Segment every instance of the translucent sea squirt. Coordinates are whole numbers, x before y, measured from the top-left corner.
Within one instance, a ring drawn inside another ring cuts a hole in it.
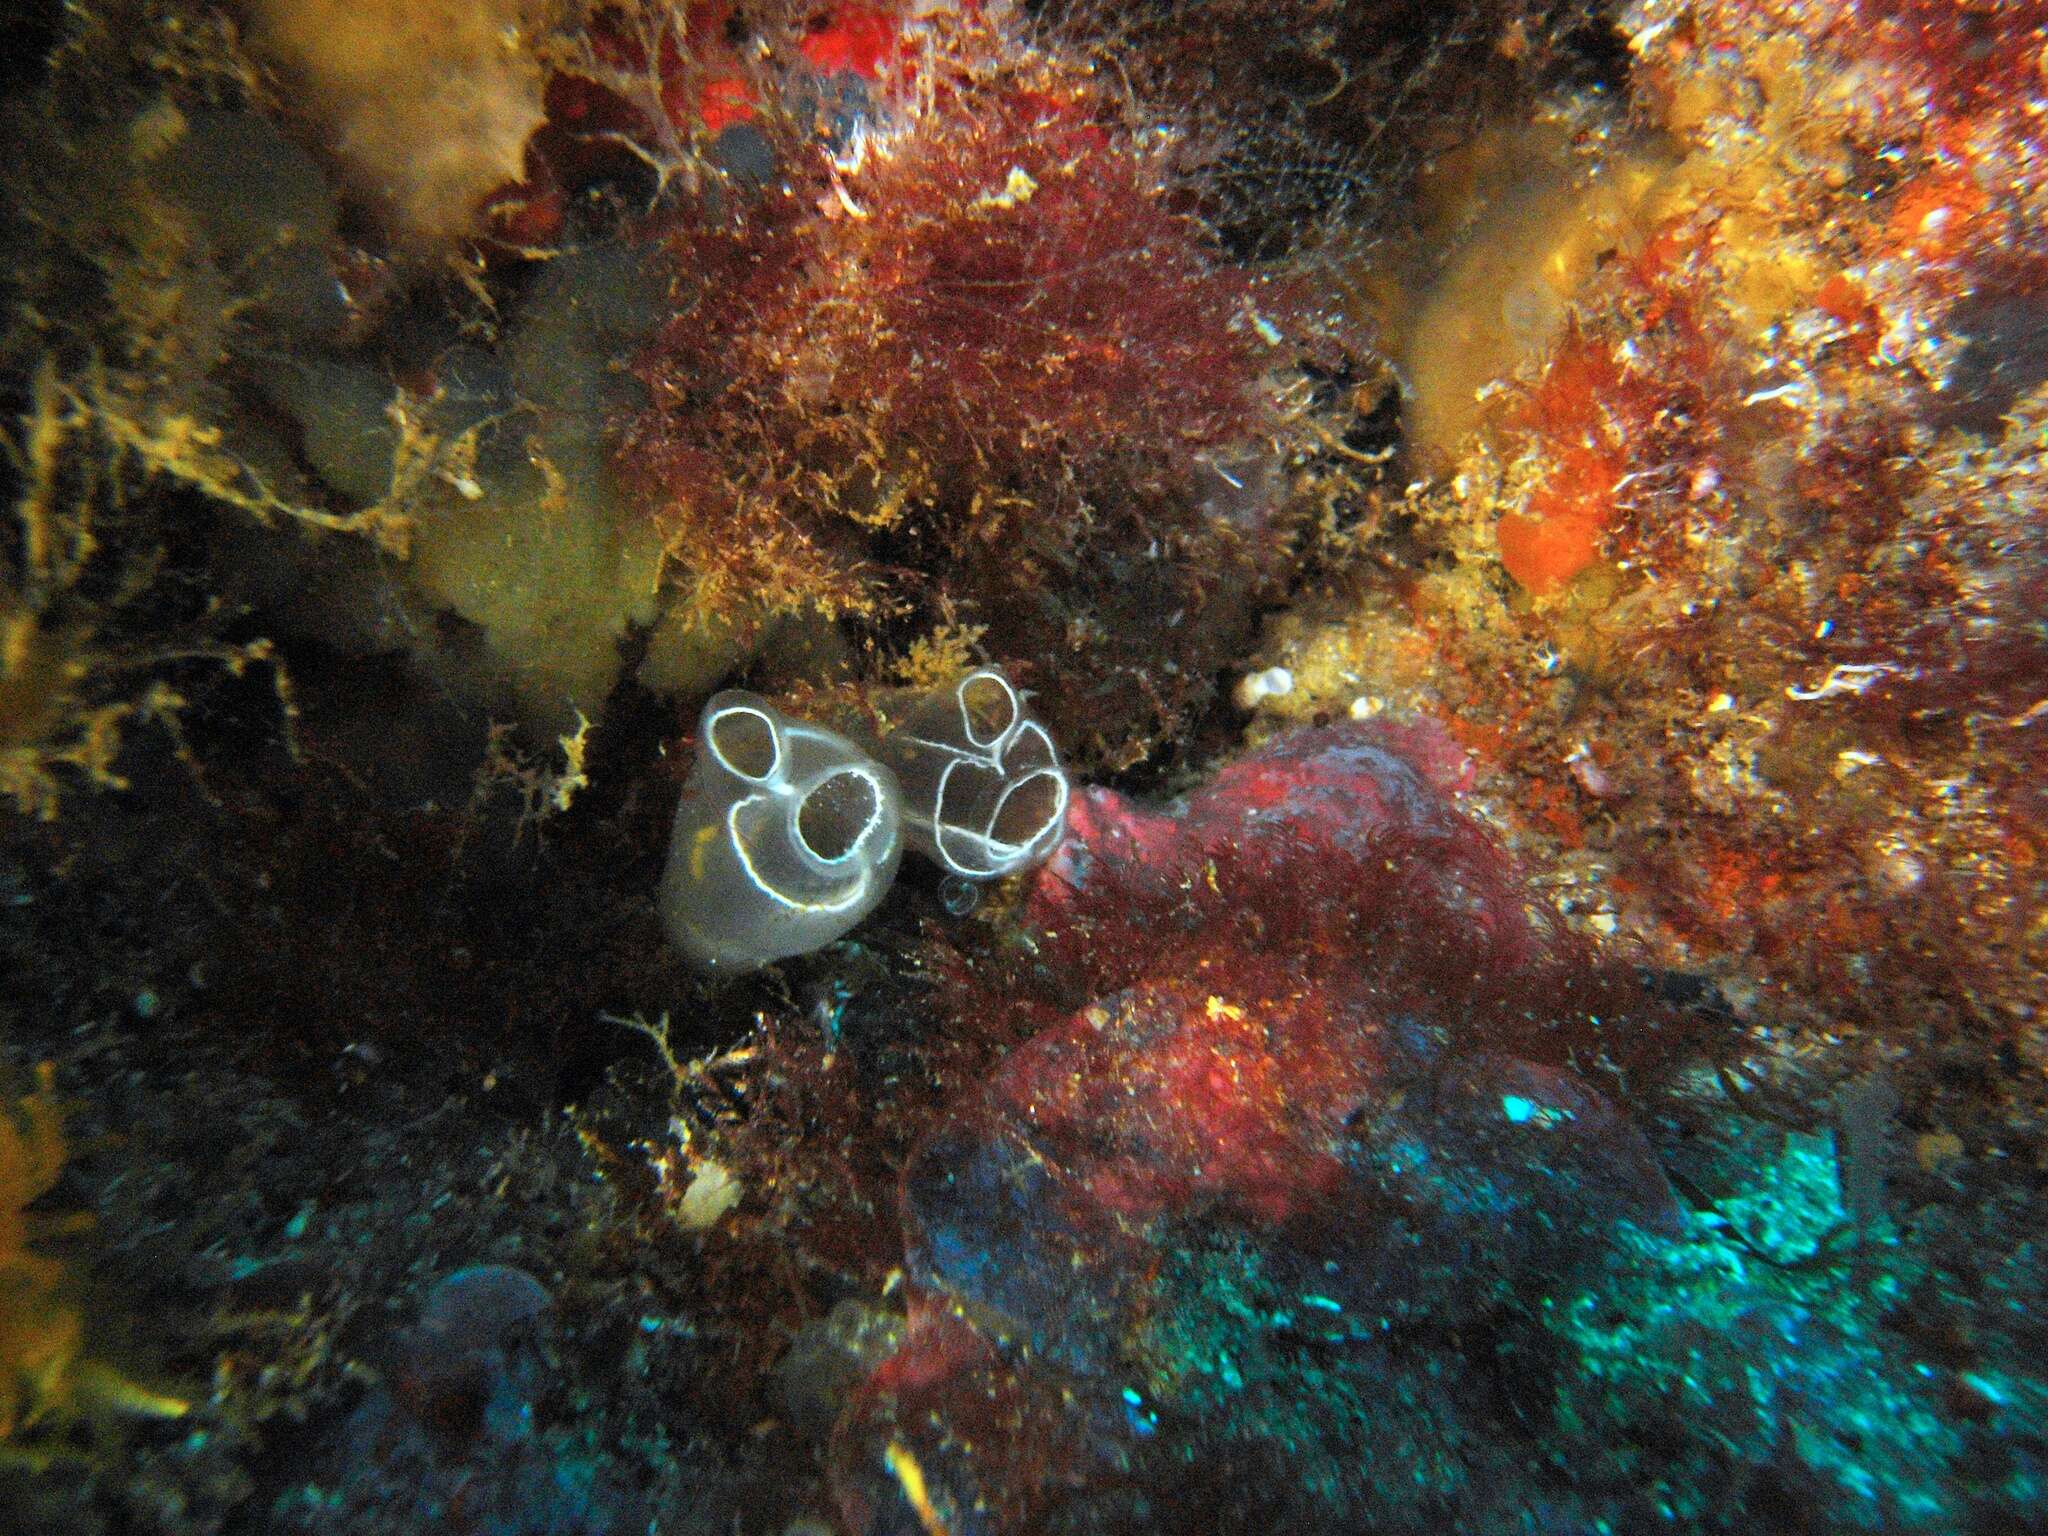
[[[918,705],[884,743],[884,754],[904,785],[906,834],[913,847],[954,875],[967,880],[991,880],[1039,863],[1054,851],[1064,831],[1071,787],[1046,728],[1026,714],[1021,696],[1002,673],[985,667]]]
[[[902,796],[894,774],[834,731],[786,717],[756,695],[726,691],[709,700],[701,719],[698,758],[682,795],[658,905],[672,944],[693,964],[705,970],[739,972],[820,948],[850,930],[879,903],[892,881],[902,850]]]

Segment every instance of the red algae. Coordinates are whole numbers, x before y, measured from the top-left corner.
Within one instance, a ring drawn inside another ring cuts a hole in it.
[[[1461,1251],[1478,1236],[1371,1148],[1421,1136],[1432,1168],[1467,1168],[1505,1199],[1502,1246],[1483,1266],[1564,1263],[1535,1232],[1592,1232],[1620,1218],[1664,1228],[1675,1215],[1669,1190],[1636,1130],[1565,1063],[1596,1061],[1638,1090],[1687,1059],[1670,1011],[1538,917],[1497,846],[1450,801],[1470,765],[1438,729],[1381,725],[1297,731],[1231,764],[1180,806],[1155,812],[1096,788],[1080,797],[1065,846],[1016,911],[1029,959],[984,956],[952,970],[943,984],[964,1019],[1004,996],[1023,1020],[1043,1020],[1062,997],[1090,999],[1007,1054],[985,1086],[958,1093],[914,1152],[902,1178],[910,1277],[921,1305],[949,1315],[877,1371],[839,1431],[841,1500],[871,1530],[877,1453],[964,1413],[981,1424],[997,1394],[1023,1401],[1057,1388],[1085,1422],[1122,1423],[1107,1440],[1066,1446],[1061,1477],[1078,1482],[1106,1476],[1145,1432],[1110,1388],[1166,1301],[1157,1282],[1162,1253],[1229,1233],[1275,1268],[1315,1273],[1318,1305],[1363,1316],[1418,1304],[1404,1225],[1420,1210]],[[987,1529],[1028,1529],[1044,1489],[1016,1477],[1031,1416],[1022,1409],[896,1477],[900,1502],[999,1512]],[[1507,1196],[1521,1165],[1544,1168],[1539,1183]]]
[[[920,80],[921,103],[877,106],[835,158],[797,167],[816,204],[776,199],[731,219],[685,219],[670,237],[683,303],[642,366],[658,402],[635,436],[644,443],[754,449],[754,476],[773,477],[778,463],[819,476],[824,507],[887,523],[902,511],[887,498],[948,499],[986,487],[1029,489],[1063,464],[1083,471],[1105,455],[1200,445],[1239,432],[1258,367],[1247,321],[1251,284],[1210,252],[1202,229],[1170,203],[1174,171],[1090,78],[1046,55],[1023,61],[977,31]],[[724,380],[718,394],[702,397],[704,379]]]
[[[1483,997],[1503,974],[1540,966],[1563,939],[1523,895],[1500,852],[1481,829],[1454,810],[1445,796],[1469,771],[1462,751],[1436,727],[1373,725],[1297,731],[1227,766],[1174,814],[1142,810],[1111,791],[1086,789],[1070,813],[1071,838],[1038,878],[1018,917],[1042,933],[1036,941],[1055,973],[1070,973],[1099,995],[1129,984],[1172,953],[1187,974],[1217,966],[1224,955],[1292,955],[1300,966],[1327,967],[1359,953],[1374,956],[1375,986],[1408,1001],[1444,987],[1463,1004]],[[1423,914],[1461,912],[1465,920],[1448,932]]]
[[[1915,1112],[1976,1115],[1933,1063],[1973,1060],[2034,1106],[2044,1101],[2040,926],[2043,799],[2041,569],[2044,182],[2038,144],[2042,16],[2031,7],[1785,4],[1636,4],[1621,21],[1631,52],[1629,135],[1578,99],[1553,104],[1559,118],[1596,125],[1578,145],[1591,184],[1647,141],[1661,144],[1659,180],[1579,281],[1548,351],[1484,388],[1479,425],[1434,481],[1384,493],[1384,518],[1420,530],[1439,567],[1387,555],[1409,584],[1399,598],[1373,591],[1319,629],[1290,616],[1258,661],[1291,669],[1293,693],[1261,708],[1276,723],[1392,706],[1444,710],[1479,759],[1477,793],[1523,858],[1554,870],[1570,922],[1599,933],[1633,933],[1663,966],[1712,971],[1748,1015],[1915,1063]]]
[[[1203,451],[1235,452],[1280,429],[1261,382],[1285,307],[1255,272],[1229,261],[1181,193],[1198,175],[1185,141],[1139,113],[1085,64],[972,15],[925,22],[913,71],[876,17],[860,11],[840,30],[806,32],[788,88],[852,77],[860,89],[833,111],[766,124],[783,179],[744,196],[723,185],[660,216],[648,231],[671,273],[669,319],[637,363],[650,403],[625,429],[620,464],[692,583],[692,611],[725,622],[803,610],[875,621],[956,616],[983,625],[991,648],[1058,670],[1046,692],[1056,729],[1087,759],[1127,767],[1185,722],[1287,557],[1262,504],[1233,520],[1202,509]],[[1135,627],[1157,612],[1182,615],[1165,660],[1130,655]]]
[[[2042,49],[2048,47],[2048,4],[2031,0],[1982,7],[1950,0],[1853,0],[1819,34],[1851,57],[1879,59],[1896,66],[1915,87],[1926,91],[1940,111],[1957,115],[1984,107],[2003,108],[2027,92],[2041,89]]]
[[[1242,431],[1259,365],[1248,321],[1252,284],[1208,252],[1201,228],[1172,207],[1169,163],[1141,147],[1093,86],[1055,77],[979,83],[970,111],[935,109],[931,120],[847,179],[847,194],[865,213],[833,221],[819,265],[858,287],[820,296],[803,320],[808,342],[834,368],[826,399],[852,386],[876,435],[915,447],[946,477],[983,463],[1036,480],[1051,474],[1053,457],[1081,471],[1110,452],[1149,454],[1218,442]]]
[[[200,0],[78,1],[17,146],[20,549],[0,552],[1,717],[12,704],[36,823],[0,826],[0,1008],[9,1060],[59,1062],[1,1121],[0,1420],[34,1526],[841,1530],[848,1536],[1075,1536],[1112,1531],[2002,1530],[2027,1523],[2042,1443],[2040,1185],[2048,1123],[2048,239],[2048,0],[1400,0],[1399,4],[640,0],[506,6],[502,131],[377,139],[481,168],[428,197],[384,193],[337,135],[379,104],[302,101]],[[1075,775],[1065,846],[1036,872],[965,888],[919,867],[838,943],[711,986],[675,966],[648,903],[685,761],[677,712],[721,685],[885,742],[908,696],[983,665],[1017,679]],[[66,760],[59,714],[161,664],[164,728]],[[206,1400],[151,1398],[87,1352],[133,1313]],[[132,1437],[70,1424],[92,1395],[186,1422]],[[438,125],[432,55],[390,63],[404,119]],[[47,1201],[93,1206],[97,1239],[59,1267]],[[263,658],[279,680],[183,696],[198,668]],[[58,804],[50,769],[123,788]],[[59,1135],[50,1072],[82,1095]]]
[[[834,1441],[831,1465],[843,1529],[856,1533],[900,1528],[966,1534],[1018,1529],[1042,1503],[1095,1477],[1114,1476],[1119,1466],[1114,1443],[1115,1417],[1006,1362],[987,1336],[943,1305],[914,1304],[906,1344],[859,1387],[846,1415],[849,1430]],[[1009,1508],[996,1507],[988,1495],[996,1489],[1025,1490]],[[907,1514],[915,1527],[890,1524]]]

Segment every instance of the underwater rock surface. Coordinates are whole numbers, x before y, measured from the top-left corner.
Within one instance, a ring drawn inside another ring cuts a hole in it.
[[[1515,1040],[1554,1050],[1546,1016],[1602,987],[1605,1030],[1654,1031],[1660,1009],[1622,984],[1573,974],[1574,958],[1535,923],[1502,852],[1449,798],[1466,764],[1440,731],[1369,724],[1297,731],[1237,760],[1178,807],[1150,812],[1104,789],[1086,792],[1066,844],[1018,909],[1044,991],[1116,987],[1011,1051],[989,1085],[966,1091],[914,1153],[902,1176],[911,1331],[857,1395],[834,1448],[844,1511],[855,1530],[887,1530],[925,1506],[945,1529],[1081,1528],[1102,1517],[1179,1519],[1188,1460],[1228,1463],[1283,1427],[1295,1458],[1331,1471],[1297,1488],[1237,1493],[1210,1514],[1234,1526],[1283,1516],[1294,1529],[1514,1528],[1494,1506],[1496,1470],[1459,1440],[1528,1444],[1531,1430],[1481,1406],[1504,1393],[1529,1402],[1586,1395],[1585,1367],[1564,1350],[1551,1309],[1561,1295],[1595,1299],[1648,1253],[1699,1241],[1642,1132],[1572,1071],[1505,1054]],[[1589,1525],[1632,1518],[1626,1475],[1590,1447],[1552,1501]],[[1376,1399],[1404,1396],[1427,1359],[1443,1448],[1430,1456],[1386,1435]],[[1452,1369],[1429,1342],[1468,1331],[1491,1340]],[[1383,1490],[1419,1486],[1431,1493],[1407,1508]]]
[[[725,1536],[2026,1532],[2048,1525],[2048,274],[2048,0],[366,0],[31,0],[0,72],[0,1533]]]

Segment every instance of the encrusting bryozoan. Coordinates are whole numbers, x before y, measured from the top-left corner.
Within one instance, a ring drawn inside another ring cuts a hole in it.
[[[892,882],[902,849],[902,801],[895,775],[835,732],[784,716],[765,700],[744,692],[723,692],[710,700],[701,716],[698,758],[682,795],[660,895],[660,911],[671,941],[693,964],[710,971],[743,971],[820,948],[849,930],[877,906]]]
[[[920,704],[884,740],[883,751],[904,789],[906,834],[912,846],[953,874],[971,880],[992,880],[1038,863],[1052,853],[1064,830],[1071,786],[1046,728],[1026,714],[1021,696],[1000,672],[984,667]]]

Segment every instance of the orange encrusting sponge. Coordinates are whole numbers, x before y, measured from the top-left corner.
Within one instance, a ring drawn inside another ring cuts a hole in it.
[[[1560,588],[1598,560],[1602,523],[1572,509],[1533,515],[1506,514],[1496,527],[1496,540],[1502,566],[1519,585],[1534,596],[1544,596]]]
[[[1563,586],[1600,559],[1603,538],[1613,530],[1616,492],[1627,472],[1626,445],[1617,440],[1640,391],[1631,388],[1611,352],[1572,333],[1561,346],[1522,409],[1517,424],[1534,432],[1548,463],[1547,475],[1522,512],[1506,514],[1496,526],[1496,543],[1503,568],[1526,591],[1541,597]]]

